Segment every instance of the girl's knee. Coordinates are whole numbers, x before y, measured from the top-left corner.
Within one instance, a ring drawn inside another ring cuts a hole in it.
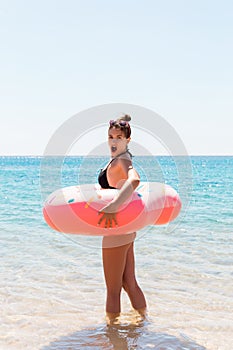
[[[123,288],[128,294],[129,287],[128,289],[128,284],[125,282],[123,282]]]
[[[134,292],[137,287],[137,283],[135,279],[128,281],[127,280],[123,280],[123,287],[124,289],[128,294]]]
[[[116,297],[120,295],[122,287],[121,289],[121,287],[119,288],[115,288],[109,287],[111,288],[107,288],[107,291],[108,295],[114,296]]]

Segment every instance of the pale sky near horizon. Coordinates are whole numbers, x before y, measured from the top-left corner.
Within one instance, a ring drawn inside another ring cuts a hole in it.
[[[233,122],[233,1],[185,0],[149,1],[65,0],[30,1],[0,0],[0,40],[1,44],[0,67],[0,155],[42,155],[53,133],[69,118],[79,112],[97,105],[112,103],[127,103],[142,106],[158,113],[176,130],[190,155],[233,155],[233,142],[232,138]],[[91,133],[88,139],[88,146],[91,150],[98,141]],[[81,145],[78,152],[83,153]],[[86,140],[82,147],[87,147]]]

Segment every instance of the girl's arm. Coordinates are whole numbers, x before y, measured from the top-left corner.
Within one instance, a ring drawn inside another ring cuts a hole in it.
[[[100,224],[104,219],[105,221],[105,227],[112,227],[112,225],[113,221],[117,227],[117,224],[116,213],[118,209],[131,195],[138,186],[140,182],[140,178],[138,174],[134,168],[133,167],[131,162],[130,161],[130,166],[128,162],[122,162],[124,167],[127,167],[127,173],[128,177],[121,188],[120,189],[116,197],[107,205],[99,211],[99,214],[103,214],[98,223],[100,226]]]
[[[139,176],[133,167],[131,165],[131,167],[128,171],[128,178],[124,183],[117,195],[105,208],[107,208],[109,213],[110,212],[116,212],[119,207],[127,200],[138,186],[140,182],[140,180]]]

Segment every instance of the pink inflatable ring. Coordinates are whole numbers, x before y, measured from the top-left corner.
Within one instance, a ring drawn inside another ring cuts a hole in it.
[[[72,186],[57,190],[49,195],[44,205],[43,212],[45,220],[50,227],[60,232],[87,235],[92,235],[107,236],[119,234],[125,234],[139,230],[148,225],[157,225],[166,224],[175,219],[179,214],[181,207],[181,201],[176,191],[168,185],[155,182],[149,183],[141,182],[137,189],[127,201],[118,210],[117,215],[118,227],[106,228],[97,225],[100,218],[97,212],[113,199],[117,193],[118,189],[103,189],[98,185],[89,184],[77,186]]]

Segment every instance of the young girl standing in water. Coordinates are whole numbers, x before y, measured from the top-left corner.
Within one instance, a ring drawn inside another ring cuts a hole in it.
[[[107,290],[106,310],[107,322],[111,324],[117,321],[121,311],[120,298],[122,286],[127,293],[134,309],[144,318],[146,314],[146,301],[144,295],[137,282],[135,274],[134,246],[135,232],[129,234],[112,236],[103,238],[102,254],[105,279]],[[119,189],[118,195],[106,206],[98,213],[102,215],[99,221],[99,225],[106,227],[112,227],[117,224],[117,213],[118,209],[130,196],[140,183],[139,175],[133,167],[130,153],[128,150],[128,145],[130,141],[131,130],[129,122],[132,117],[125,115],[115,120],[109,121],[108,138],[108,143],[112,159],[104,169],[99,173],[99,183],[102,188],[114,188]]]

